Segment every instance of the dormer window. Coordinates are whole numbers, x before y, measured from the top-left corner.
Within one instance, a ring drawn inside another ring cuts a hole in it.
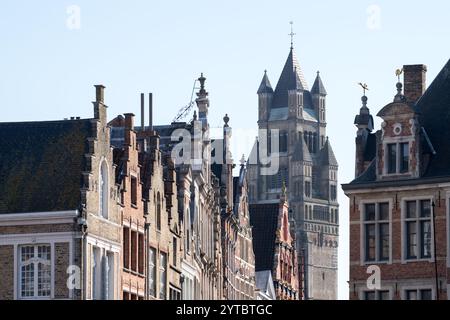
[[[390,143],[386,145],[386,150],[387,158],[386,156],[387,164],[387,173],[390,174],[406,173],[409,172],[409,145],[408,141],[403,143]]]

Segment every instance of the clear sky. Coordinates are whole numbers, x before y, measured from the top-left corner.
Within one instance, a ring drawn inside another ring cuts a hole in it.
[[[121,113],[135,112],[139,123],[139,92],[154,92],[155,124],[168,124],[180,108],[189,102],[194,79],[203,71],[207,79],[206,85],[211,98],[210,119],[213,127],[222,126],[224,113],[228,113],[234,134],[234,157],[237,161],[243,153],[249,154],[249,143],[245,142],[244,136],[254,139],[257,117],[257,89],[266,68],[271,82],[275,86],[289,51],[289,21],[294,21],[294,46],[306,79],[311,87],[318,69],[328,92],[327,103],[328,134],[340,165],[339,177],[340,183],[350,182],[354,173],[354,116],[360,108],[361,89],[356,84],[361,81],[369,84],[368,105],[373,114],[393,99],[395,92],[395,69],[405,64],[425,63],[428,67],[428,85],[450,57],[450,25],[448,21],[450,2],[446,1],[341,1],[264,1],[196,1],[112,1],[100,0],[80,1],[28,1],[0,1],[0,75],[1,121],[16,121],[62,119],[70,116],[93,117],[92,102],[94,98],[94,84],[105,84],[109,118]],[[346,300],[348,293],[348,200],[340,191],[340,213],[341,231],[339,261],[339,297]]]

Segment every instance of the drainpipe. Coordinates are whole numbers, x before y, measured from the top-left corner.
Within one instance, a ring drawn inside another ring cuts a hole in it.
[[[149,300],[149,250],[149,232],[150,222],[146,222],[148,217],[146,214],[145,219],[144,229],[145,235],[145,263],[145,273],[146,275],[144,291],[145,296],[145,300]]]
[[[86,206],[82,205],[80,216],[77,220],[77,222],[81,229],[81,235],[82,233],[81,242],[81,247],[80,276],[80,289],[81,293],[80,295],[82,300],[86,300],[86,288],[85,284],[86,274],[86,260],[87,254],[86,256],[87,244],[86,239],[87,231],[88,225],[87,227],[86,212],[85,207]]]

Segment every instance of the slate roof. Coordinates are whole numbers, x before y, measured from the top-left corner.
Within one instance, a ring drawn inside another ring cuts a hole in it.
[[[311,90],[311,93],[314,94],[327,95],[327,93],[324,86],[318,71],[314,84]]]
[[[257,94],[266,93],[273,93],[273,89],[268,78],[267,73],[265,70],[263,78],[258,89]]]
[[[296,57],[294,50],[291,48],[290,52],[287,59],[275,89],[274,95],[272,103],[272,108],[288,107],[288,90],[308,90],[308,87],[299,64]]]
[[[338,164],[335,156],[330,143],[329,142],[328,137],[327,139],[322,149],[321,149],[319,157],[320,157],[320,162],[323,166],[324,165],[338,166]]]
[[[367,142],[365,148],[363,152],[363,157],[364,161],[371,161],[376,155],[376,139],[377,133],[369,133],[367,138]]]
[[[419,115],[419,121],[421,126],[420,137],[422,145],[422,154],[430,154],[430,159],[423,175],[419,179],[414,179],[414,183],[430,181],[450,177],[450,91],[450,60],[449,60],[419,100],[412,107]],[[342,185],[346,188],[351,185],[358,184],[376,183],[385,184],[391,182],[376,182],[376,165],[374,160],[369,166],[366,171],[347,185]],[[364,160],[368,161],[375,157],[376,149],[376,136],[381,134],[380,130],[373,134],[369,135],[368,143],[364,152]],[[396,183],[413,183],[411,180],[403,181],[397,180]]]
[[[278,227],[279,203],[262,204],[252,204],[249,206],[250,216],[250,223],[252,227],[253,241],[253,246],[255,257],[255,271],[273,270],[274,264],[274,259],[276,235],[276,231]]]
[[[9,213],[40,212],[70,210],[79,209],[82,183],[82,173],[85,169],[85,155],[88,151],[87,138],[93,135],[93,130],[90,118],[81,120],[74,120],[34,122],[0,123],[0,214]]]
[[[424,128],[437,154],[432,157],[427,170],[424,175],[425,177],[446,176],[450,175],[450,95],[450,60],[449,60],[417,103],[417,110],[421,113],[419,121]]]

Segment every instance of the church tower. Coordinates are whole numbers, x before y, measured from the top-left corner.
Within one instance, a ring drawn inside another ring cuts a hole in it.
[[[292,217],[295,221],[295,226],[299,267],[305,299],[337,299],[337,258],[339,226],[337,194],[337,177],[338,165],[331,146],[331,141],[326,134],[326,91],[320,75],[317,73],[312,89],[309,89],[292,44],[288,56],[274,91],[265,72],[258,90],[258,121],[259,133],[249,158],[248,167],[249,200],[253,204],[278,202],[284,185],[289,199]],[[275,170],[267,170],[268,166]]]

